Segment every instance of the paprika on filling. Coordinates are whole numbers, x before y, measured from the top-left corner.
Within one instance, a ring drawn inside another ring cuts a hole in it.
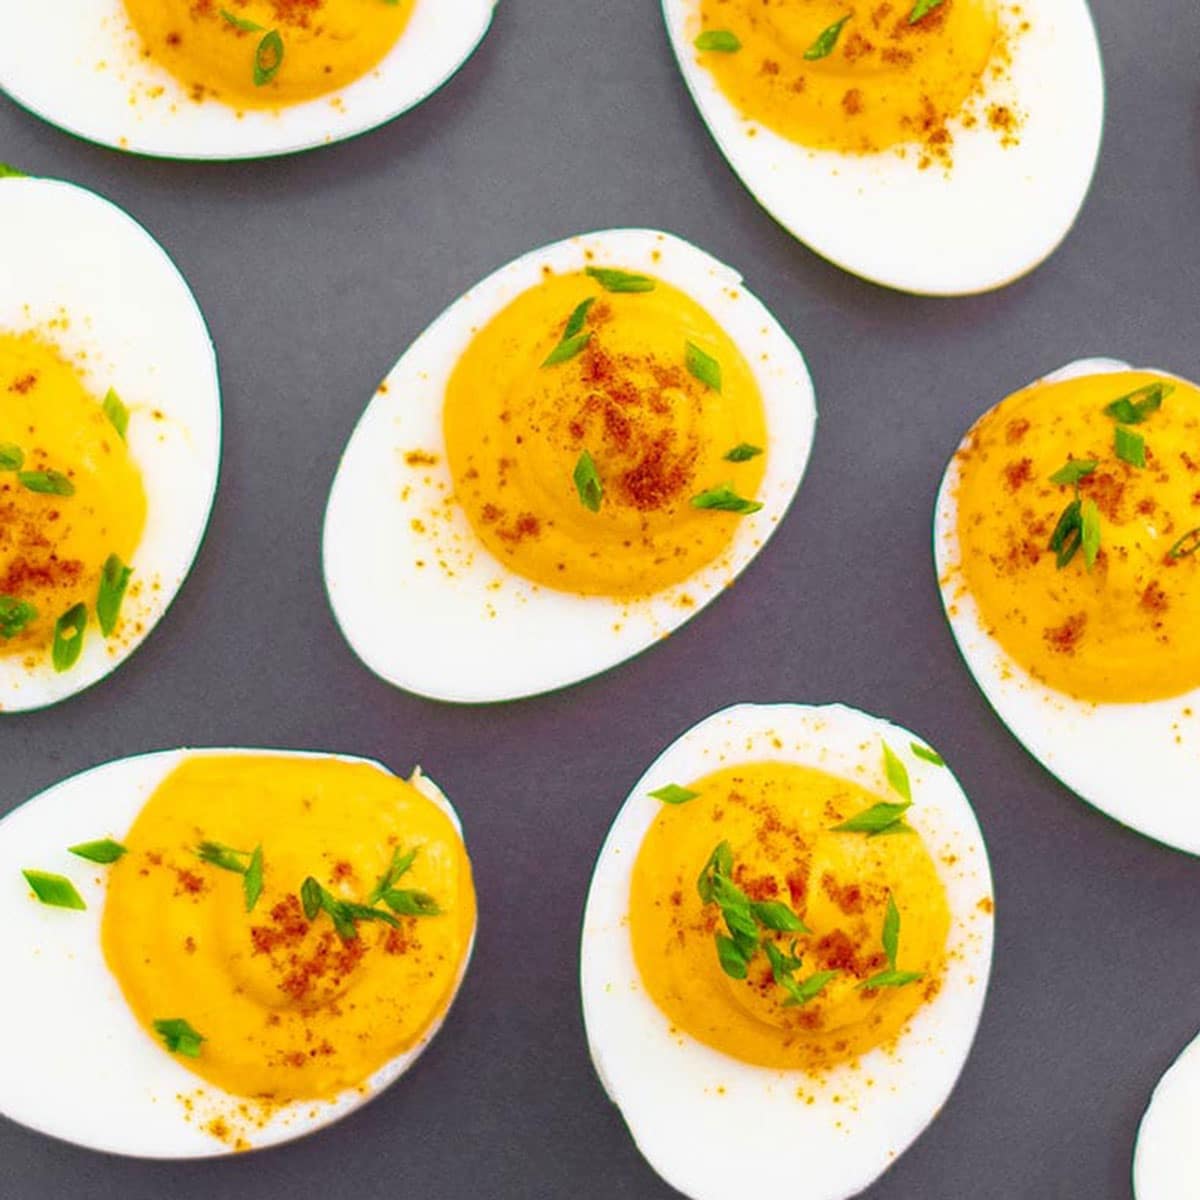
[[[188,758],[157,787],[123,840],[128,851],[111,869],[102,922],[103,953],[134,1015],[157,1042],[156,1021],[183,1020],[204,1039],[197,1057],[179,1057],[181,1064],[229,1093],[278,1105],[298,1099],[327,1099],[368,1082],[375,1072],[422,1041],[445,1013],[456,990],[475,928],[475,900],[470,866],[461,837],[445,811],[413,786],[373,765],[326,758],[230,755]],[[301,892],[310,876],[335,908],[360,905],[377,915],[350,907],[338,923],[325,906],[307,912]],[[257,848],[261,849],[261,893],[250,907],[245,873]],[[388,874],[395,876],[383,897],[375,893]]]
[[[762,483],[768,447],[762,399],[754,375],[732,339],[693,298],[663,281],[642,276],[651,286],[640,291],[606,291],[596,279],[583,272],[549,276],[519,296],[475,334],[451,375],[444,400],[444,432],[456,497],[479,538],[496,559],[528,579],[563,591],[624,597],[653,594],[690,576],[726,552],[744,515],[692,504],[700,493],[727,485],[751,503]],[[719,387],[697,375],[689,344],[719,365]],[[589,493],[576,475],[582,460],[594,466],[596,491]],[[758,452],[739,462],[725,457],[743,444]],[[587,304],[579,331],[567,337],[570,318]]]
[[[874,836],[832,828],[885,800],[851,781],[811,768],[776,761],[731,766],[685,786],[699,795],[681,805],[663,805],[642,842],[633,870],[628,921],[636,964],[647,992],[673,1025],[720,1052],[758,1066],[819,1072],[894,1042],[914,1014],[940,991],[951,919],[945,890],[921,836],[911,829],[900,836]],[[715,943],[729,933],[719,900],[705,901],[699,877],[710,872],[714,847],[727,845],[726,874],[735,889],[752,903],[784,905],[804,927],[801,931],[776,930],[762,924],[742,979],[724,969]],[[894,964],[890,964],[884,934],[890,903],[898,916]],[[797,992],[824,975],[823,985],[801,1004],[794,1001]],[[890,973],[893,985],[863,986]],[[781,985],[776,966],[792,986]]]
[[[100,399],[88,391],[75,368],[62,357],[57,348],[34,333],[0,333],[0,656],[32,656],[41,660],[52,643],[56,620],[79,603],[94,612],[102,569],[111,554],[128,564],[141,539],[147,506],[141,474],[122,437],[106,415]]]
[[[144,54],[173,74],[196,100],[212,98],[239,108],[275,108],[311,100],[342,88],[368,73],[386,56],[404,32],[414,9],[414,0],[124,0],[128,16],[144,47]]]
[[[949,583],[966,591],[977,605],[982,625],[1023,669],[1048,686],[1084,701],[1118,703],[1168,698],[1200,687],[1200,640],[1193,631],[1200,602],[1200,514],[1200,390],[1193,384],[1144,372],[1123,371],[1035,385],[1006,398],[978,421],[956,457],[957,557]],[[1091,563],[1078,529],[1059,541],[1060,521],[1089,511],[1096,542]]]
[[[981,92],[986,69],[1005,58],[996,0],[944,0],[935,6],[915,8],[916,0],[876,0],[850,5],[841,0],[700,0],[696,31],[729,31],[741,43],[737,50],[696,50],[699,61],[741,114],[806,147],[866,155],[909,143],[921,147],[920,165],[950,164],[952,135],[947,123],[962,113],[967,102]],[[1011,124],[997,134],[1010,141],[1015,133]],[[928,9],[919,19],[910,20],[921,8]]]

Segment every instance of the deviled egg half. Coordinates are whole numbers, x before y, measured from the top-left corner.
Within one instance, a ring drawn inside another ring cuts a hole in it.
[[[917,294],[963,294],[996,288],[1029,271],[1050,254],[1069,231],[1084,200],[1097,161],[1105,98],[1099,50],[1086,0],[783,0],[663,0],[667,27],[687,85],[721,150],[747,187],[778,221],[822,256],[866,279]]]
[[[203,318],[187,285],[163,250],[141,226],[106,200],[68,183],[7,174],[0,179],[0,713],[33,709],[59,701],[108,675],[138,646],[166,611],[198,553],[216,488],[220,450],[220,398],[215,356]]]
[[[0,1113],[29,1127],[87,1147],[139,1157],[205,1157],[281,1143],[318,1129],[361,1105],[404,1072],[437,1032],[460,985],[472,950],[476,917],[471,871],[457,816],[437,787],[418,770],[406,782],[376,763],[339,756],[248,750],[177,750],[120,760],[75,776],[31,800],[0,822],[0,945],[18,983],[0,995]]]
[[[1200,766],[1200,643],[1193,628],[1200,596],[1200,388],[1175,376],[1103,358],[1072,363],[998,403],[976,422],[949,463],[937,501],[934,534],[936,568],[945,610],[960,651],[986,698],[1021,743],[1072,790],[1122,823],[1185,851],[1200,853],[1194,803]]]
[[[888,1168],[934,1119],[952,1090],[971,1046],[986,994],[993,938],[993,895],[986,850],[970,804],[936,751],[895,725],[842,706],[740,705],[708,717],[669,747],[640,780],[619,813],[597,862],[585,911],[581,948],[582,1009],[595,1070],[646,1160],[668,1183],[693,1200],[794,1193],[799,1169],[806,1200],[837,1200],[859,1193]]]
[[[1133,1183],[1136,1200],[1195,1200],[1197,1180],[1200,1176],[1200,1143],[1197,1139],[1197,1130],[1200,1126],[1200,1037],[1197,1037],[1179,1056],[1156,1087],[1138,1130],[1133,1169]]]
[[[611,230],[573,238],[533,252],[492,274],[448,309],[407,351],[381,385],[351,438],[334,481],[324,529],[324,573],[335,616],[355,652],[381,677],[412,692],[452,701],[495,701],[544,692],[597,674],[663,638],[720,594],[744,570],[783,519],[807,464],[815,422],[814,396],[803,357],[783,329],[732,270],[679,238],[647,230]]]
[[[377,127],[412,107],[438,89],[472,53],[491,25],[494,0],[219,0],[70,0],[52,5],[21,5],[5,13],[5,36],[0,42],[0,87],[23,106],[71,133],[120,149],[172,158],[231,159],[272,156],[335,142]]]

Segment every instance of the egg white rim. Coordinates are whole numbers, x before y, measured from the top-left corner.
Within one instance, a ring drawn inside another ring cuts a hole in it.
[[[5,858],[13,827],[35,820],[44,827],[37,835],[47,850],[39,862],[20,865],[61,872],[71,878],[89,906],[85,912],[47,908],[28,898],[28,887],[16,868],[4,872],[12,904],[35,916],[57,938],[63,929],[72,940],[72,961],[85,959],[89,975],[103,975],[103,995],[93,997],[120,1026],[113,1040],[122,1054],[135,1046],[138,1060],[106,1064],[110,1074],[135,1077],[143,1070],[159,1080],[147,1090],[159,1094],[149,1101],[163,1115],[163,1124],[147,1137],[144,1120],[136,1124],[128,1141],[94,1132],[71,1138],[51,1122],[21,1116],[15,1107],[4,1107],[0,1088],[0,1115],[39,1133],[89,1149],[133,1158],[175,1160],[222,1157],[241,1152],[205,1133],[199,1122],[187,1123],[175,1097],[202,1092],[205,1104],[235,1105],[243,1100],[190,1072],[147,1035],[135,1018],[104,961],[99,934],[107,878],[106,870],[69,854],[65,846],[77,840],[62,831],[73,829],[80,810],[89,805],[94,813],[101,806],[90,793],[101,792],[111,779],[128,776],[123,795],[79,837],[100,836],[102,824],[109,836],[122,837],[156,787],[182,760],[226,755],[333,760],[366,765],[396,775],[377,760],[339,753],[261,748],[204,747],[154,751],[92,767],[45,789],[0,819],[0,864]],[[330,1126],[368,1103],[408,1071],[437,1035],[455,1002],[472,957],[477,930],[477,921],[446,1008],[417,1044],[382,1067],[359,1088],[350,1088],[332,1101],[296,1101],[279,1108],[262,1127],[245,1136],[252,1152],[293,1141]],[[443,811],[462,836],[461,819],[440,788],[418,766],[408,781]],[[20,933],[0,924],[0,943],[15,963],[30,951],[16,940]],[[0,1033],[17,1025],[13,1018],[15,988],[0,995]],[[87,1068],[93,1075],[106,1069],[97,1046],[88,1045]],[[163,1133],[175,1144],[169,1150],[155,1144],[155,1137]],[[48,808],[62,809],[62,816],[46,817]],[[76,1077],[73,1071],[61,1081],[69,1086]],[[30,1025],[19,1025],[28,1039]]]
[[[776,221],[820,256],[869,282],[915,294],[937,296],[974,294],[1002,287],[1036,268],[1063,242],[1084,204],[1098,162],[1105,106],[1103,71],[1096,29],[1085,0],[1040,0],[1043,9],[1015,45],[1009,78],[1019,106],[1027,95],[1037,95],[1045,121],[1027,112],[1018,146],[1005,147],[985,128],[963,129],[955,122],[954,166],[948,180],[938,165],[918,173],[912,151],[904,161],[892,154],[857,156],[808,149],[741,115],[698,61],[694,46],[696,0],[663,0],[664,19],[683,77],[702,118],[734,173]],[[1037,187],[1039,173],[1053,181],[1066,177],[1070,188]],[[1036,213],[1041,233],[1032,237],[1025,224]],[[980,231],[981,214],[999,214]]]
[[[7,34],[0,42],[0,88],[24,109],[77,137],[124,151],[169,159],[226,161],[282,155],[338,142],[372,130],[407,112],[440,89],[472,55],[490,28],[496,0],[456,0],[462,12],[446,22],[435,0],[418,0],[409,23],[397,44],[373,71],[332,94],[278,110],[239,110],[211,100],[197,106],[180,83],[163,68],[143,62],[121,0],[63,0],[53,5],[23,5],[6,14]],[[53,57],[30,52],[30,47],[55,45]],[[163,88],[161,96],[141,95],[142,90]],[[138,85],[137,104],[131,103],[131,90]]]
[[[580,975],[584,1023],[593,1064],[606,1091],[620,1111],[640,1152],[663,1179],[692,1200],[720,1200],[769,1188],[795,1190],[795,1157],[779,1147],[803,1148],[806,1200],[842,1200],[861,1191],[885,1171],[933,1120],[950,1095],[970,1052],[986,996],[994,936],[993,919],[975,906],[993,891],[986,848],[972,808],[950,770],[920,760],[909,751],[910,741],[928,743],[898,726],[843,705],[739,704],[701,721],[664,750],[625,800],[601,850],[588,894],[582,929]],[[647,793],[669,783],[687,782],[736,762],[775,760],[815,766],[888,794],[882,771],[881,737],[906,761],[916,802],[907,815],[929,845],[950,903],[952,924],[943,989],[920,1010],[901,1038],[896,1059],[877,1049],[860,1059],[860,1069],[837,1067],[818,1085],[802,1071],[774,1071],[740,1064],[676,1030],[644,991],[632,953],[627,916],[632,869],[641,842],[661,808]],[[798,1086],[828,1094],[871,1075],[877,1082],[868,1092],[859,1087],[858,1109],[839,1112],[849,1128],[842,1142],[825,1121],[823,1104],[808,1106],[791,1096]],[[920,1113],[911,1107],[902,1086],[915,1075],[937,1096]],[[940,859],[939,844],[945,837],[957,848],[958,860],[952,867]],[[739,1152],[729,1153],[727,1130],[737,1120]],[[838,1181],[820,1179],[828,1168]]]
[[[1170,1125],[1179,1123],[1176,1115],[1179,1105],[1186,1103],[1189,1090],[1193,1101],[1191,1114],[1193,1118],[1200,1113],[1196,1106],[1200,1099],[1200,1033],[1180,1053],[1156,1085],[1138,1127],[1132,1166],[1133,1192],[1137,1200],[1168,1200],[1162,1191],[1151,1192],[1150,1187],[1156,1186],[1162,1176],[1163,1150],[1153,1148],[1158,1137],[1166,1137],[1168,1144],[1164,1150],[1177,1149]],[[1180,1174],[1187,1174],[1186,1161],[1177,1167]]]
[[[583,681],[630,659],[701,611],[743,572],[785,517],[807,468],[817,418],[813,387],[803,356],[784,329],[730,268],[678,237],[652,230],[620,229],[575,236],[528,253],[488,276],[443,312],[407,349],[368,405],[344,451],[326,509],[323,543],[324,577],[335,619],[354,652],[379,678],[413,693],[455,703],[497,702],[541,694]],[[764,509],[741,519],[729,551],[681,583],[646,598],[623,600],[553,591],[520,578],[483,549],[460,506],[453,505],[453,537],[470,549],[471,561],[450,580],[432,564],[424,573],[409,564],[434,557],[425,535],[411,531],[411,520],[427,518],[431,488],[452,495],[442,422],[444,384],[477,329],[516,296],[540,282],[545,265],[558,274],[584,269],[591,253],[597,261],[652,274],[686,292],[705,307],[738,345],[760,385],[768,425],[766,475],[757,495]],[[417,473],[400,466],[400,452],[418,447],[438,457],[412,502],[402,498],[401,485],[417,482]],[[534,679],[529,647],[554,646],[554,657]],[[480,663],[486,663],[491,679],[480,680]]]
[[[147,493],[147,525],[131,561],[136,579],[162,576],[149,610],[139,604],[140,634],[123,627],[115,640],[103,639],[93,620],[79,661],[68,672],[54,674],[48,658],[32,673],[14,658],[0,658],[0,715],[42,709],[80,693],[109,676],[149,638],[182,588],[203,545],[219,481],[222,443],[222,405],[216,353],[203,315],[184,276],[155,237],[123,209],[93,192],[68,182],[30,177],[0,179],[0,252],[6,268],[0,298],[0,327],[15,332],[36,328],[64,307],[71,322],[68,330],[55,330],[52,339],[65,355],[86,349],[90,361],[83,373],[91,391],[101,397],[111,385],[133,409],[127,441]],[[65,232],[48,243],[27,237],[23,225],[36,210],[38,221],[53,220]],[[146,395],[166,418],[157,429],[137,408]],[[156,296],[145,298],[148,275],[153,277]],[[84,312],[75,308],[82,294]]]
[[[1200,832],[1195,823],[1195,789],[1200,760],[1200,723],[1181,714],[1185,707],[1200,712],[1200,689],[1164,700],[1135,703],[1093,703],[1077,700],[1036,680],[982,630],[976,601],[958,579],[955,488],[958,482],[957,453],[971,442],[969,430],[949,460],[936,500],[933,534],[935,570],[943,606],[958,649],[972,677],[1001,722],[1042,766],[1079,797],[1127,827],[1177,849],[1200,855]],[[1117,359],[1092,358],[1075,361],[1034,381],[1045,383],[1098,374],[1142,369],[1171,379],[1180,377],[1154,368],[1134,368]]]

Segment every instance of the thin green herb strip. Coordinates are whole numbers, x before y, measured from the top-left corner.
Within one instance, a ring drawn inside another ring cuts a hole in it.
[[[694,41],[694,46],[700,51],[730,53],[740,50],[741,43],[737,36],[730,31],[724,30],[703,31]]]
[[[262,32],[264,27],[244,18],[241,18],[226,9],[220,9],[220,15],[231,25],[241,31],[248,32]]]
[[[53,469],[42,471],[19,471],[17,478],[21,486],[34,493],[67,497],[74,495],[75,487],[72,481],[65,475]]]
[[[0,443],[0,472],[15,472],[20,470],[24,463],[25,459],[24,453],[20,447],[12,443]]]
[[[722,383],[721,370],[719,361],[693,342],[685,341],[686,366],[689,372],[697,379],[711,389],[719,393],[722,391]]]
[[[78,911],[86,910],[87,906],[72,882],[62,875],[31,869],[23,869],[22,874],[39,902],[46,906],[63,908]]]
[[[103,411],[110,422],[123,440],[125,440],[129,421],[129,411],[114,389],[110,388],[106,394],[103,403]]]
[[[587,267],[585,273],[590,277],[596,280],[604,290],[613,293],[645,293],[653,291],[657,285],[653,277],[612,268]]]
[[[737,463],[745,462],[763,454],[762,448],[748,443],[740,443],[723,456],[726,461]]]
[[[377,881],[367,900],[368,905],[374,905],[410,870],[415,860],[417,853],[416,849],[405,853],[397,846],[393,851],[392,859],[386,871]]]
[[[1192,556],[1200,549],[1200,526],[1190,530],[1180,537],[1167,552],[1167,557],[1174,560]]]
[[[585,449],[581,452],[573,473],[573,480],[581,504],[594,514],[600,510],[603,497],[603,486],[598,474],[595,463],[589,451]]]
[[[277,30],[271,30],[264,35],[256,48],[253,72],[253,81],[256,86],[264,86],[274,79],[283,63],[285,50],[282,38]]]
[[[78,844],[68,848],[70,853],[91,862],[103,865],[108,865],[116,862],[127,853],[127,849],[121,844],[111,839],[104,839]]]
[[[0,595],[0,637],[8,640],[18,635],[37,615],[37,607],[26,601],[9,595]]]
[[[264,881],[264,865],[263,848],[261,844],[254,850],[249,865],[243,876],[243,887],[245,906],[247,913],[253,912],[262,893]]]
[[[1106,415],[1125,425],[1140,424],[1161,408],[1163,401],[1175,391],[1175,384],[1158,381],[1146,385],[1111,402],[1103,410]]]
[[[942,4],[945,0],[918,0],[908,16],[908,24],[912,25],[917,23]]]
[[[823,30],[810,46],[804,52],[804,59],[812,61],[822,59],[830,55],[835,48],[843,28],[850,19],[852,14],[847,14]]]
[[[115,631],[119,620],[120,610],[133,569],[126,566],[118,556],[114,554],[108,557],[103,565],[96,604],[97,617],[103,636],[108,637]]]
[[[882,742],[885,774],[890,785],[908,804],[912,804],[912,797],[911,786],[907,770],[904,764],[887,743]]]
[[[1049,478],[1052,483],[1066,486],[1070,485],[1077,486],[1081,480],[1095,471],[1098,465],[1098,460],[1071,460]]]
[[[933,749],[920,743],[913,741],[910,744],[910,749],[914,756],[935,766],[940,767],[946,767],[945,760]]]
[[[1081,542],[1088,571],[1090,572],[1094,566],[1101,546],[1101,530],[1099,509],[1095,502],[1089,498],[1083,501],[1081,512]]]
[[[1124,425],[1119,424],[1115,427],[1114,436],[1114,450],[1117,457],[1123,461],[1137,468],[1145,468],[1146,463],[1144,438],[1140,434]]]
[[[199,1058],[202,1044],[207,1039],[196,1031],[185,1019],[179,1018],[154,1020],[153,1026],[170,1053],[192,1058]]]
[[[880,802],[832,827],[835,832],[865,833],[874,836],[889,831],[896,831],[892,827],[903,824],[903,817],[912,806],[911,802],[898,803]]]
[[[723,485],[698,494],[691,499],[692,506],[696,508],[723,511],[744,515],[756,512],[762,509],[762,503],[746,499],[737,494],[730,485]]]
[[[651,797],[669,805],[681,805],[699,796],[699,792],[693,791],[675,784],[669,784],[647,794]]]
[[[87,623],[87,610],[85,604],[79,603],[60,616],[55,623],[54,635],[52,647],[52,664],[55,671],[61,673],[70,669],[77,663],[83,648]]]
[[[0,162],[0,178],[27,178],[28,174],[8,163]]]

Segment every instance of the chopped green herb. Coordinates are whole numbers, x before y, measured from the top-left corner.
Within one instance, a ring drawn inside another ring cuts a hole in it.
[[[207,1039],[197,1032],[185,1019],[179,1018],[154,1020],[153,1027],[162,1039],[169,1052],[186,1057],[195,1058],[199,1057],[202,1043]]]
[[[726,461],[738,463],[747,461],[762,454],[763,450],[759,447],[748,443],[740,443],[723,456]]]
[[[581,333],[588,313],[595,300],[593,296],[581,302],[570,314],[560,340],[542,364],[543,367],[553,366],[575,357],[587,345],[591,338],[591,333]]]
[[[938,767],[945,767],[945,760],[935,751],[931,748],[914,741],[910,743],[910,749],[914,756]]]
[[[850,19],[851,14],[847,14],[823,30],[804,53],[803,57],[807,60],[818,60],[827,57],[834,49],[844,26]]]
[[[1056,554],[1057,567],[1061,570],[1071,562],[1080,546],[1082,535],[1082,503],[1078,496],[1066,506],[1061,515],[1049,542],[1049,549]]]
[[[8,163],[0,162],[0,178],[24,178],[28,177],[26,173]]]
[[[727,484],[705,491],[693,497],[691,503],[694,508],[717,510],[746,515],[759,511],[763,506],[760,502],[748,500],[738,495],[731,485]]]
[[[102,633],[107,638],[116,630],[121,606],[133,569],[125,565],[117,555],[113,554],[108,557],[103,565],[96,605],[97,616]]]
[[[24,453],[20,447],[12,443],[0,443],[0,471],[7,472],[19,471],[25,460]]]
[[[1083,502],[1081,512],[1081,541],[1087,568],[1091,572],[1097,558],[1101,543],[1100,512],[1095,502],[1089,498]]]
[[[37,608],[27,601],[6,595],[0,595],[0,637],[8,640],[16,636],[37,616]]]
[[[1125,425],[1139,424],[1161,408],[1162,403],[1175,389],[1175,384],[1159,381],[1144,386],[1108,404],[1103,410],[1106,415]]]
[[[872,836],[887,832],[900,832],[893,826],[901,826],[905,832],[910,828],[902,821],[904,815],[912,806],[911,802],[897,803],[880,802],[840,823],[832,827],[834,831],[843,832],[865,833]]]
[[[25,868],[22,873],[37,899],[44,905],[82,911],[86,909],[86,904],[70,880],[61,875]]]
[[[614,293],[645,293],[655,290],[656,282],[652,277],[611,268],[587,267],[586,274],[597,281],[604,290]]]
[[[415,860],[417,853],[417,849],[404,853],[397,846],[393,851],[392,859],[385,873],[378,879],[367,900],[368,905],[374,905],[410,870]]]
[[[262,893],[264,880],[264,869],[263,848],[261,843],[254,851],[243,877],[243,886],[246,912],[253,912]]]
[[[693,342],[685,341],[686,368],[698,380],[714,391],[720,393],[722,389],[721,369],[719,361]]]
[[[771,931],[790,933],[807,933],[812,932],[805,924],[791,909],[788,905],[777,901],[759,901],[751,903],[751,912],[760,925]]]
[[[52,651],[52,664],[56,672],[65,672],[75,665],[81,655],[87,622],[87,610],[85,604],[79,603],[60,616],[55,623]]]
[[[264,27],[244,18],[239,17],[223,7],[220,11],[221,16],[231,25],[239,30],[247,32],[259,32],[263,31]]]
[[[748,970],[748,958],[734,940],[717,932],[715,940],[719,963],[725,974],[735,979],[742,980],[746,978]]]
[[[727,876],[732,872],[733,866],[732,848],[726,840],[715,847],[701,871],[697,883],[698,894],[705,905],[714,901],[714,880],[719,876]]]
[[[712,51],[730,53],[740,50],[741,42],[735,34],[726,30],[710,30],[702,32],[695,40],[694,44],[696,48],[702,51]]]
[[[413,890],[388,890],[382,897],[384,903],[394,912],[400,915],[421,917],[441,915],[442,911],[437,901],[429,893]]]
[[[1098,464],[1097,460],[1076,460],[1072,459],[1050,477],[1050,481],[1058,485],[1064,485],[1077,486],[1082,479],[1094,472]]]
[[[586,449],[581,452],[573,473],[573,479],[580,501],[586,509],[594,513],[600,511],[603,495],[603,487],[591,454]]]
[[[239,850],[211,841],[203,841],[197,846],[196,853],[201,860],[209,864],[234,873],[245,875],[248,869],[248,861],[251,857],[251,852]]]
[[[322,894],[323,890],[315,878],[309,876],[303,882],[300,892],[301,901],[305,917],[309,922],[313,921],[320,911],[322,906]]]
[[[1119,424],[1115,427],[1114,444],[1115,452],[1117,457],[1133,466],[1140,468],[1145,468],[1146,464],[1144,437],[1123,425]]]
[[[129,411],[114,389],[110,388],[106,394],[103,403],[103,410],[110,422],[123,440],[126,436],[129,419]]]
[[[687,789],[675,784],[670,784],[649,793],[650,797],[671,805],[681,805],[697,797],[701,793]]]
[[[367,905],[338,900],[331,897],[344,916],[353,922],[358,920],[379,921],[393,928],[399,928],[399,922],[390,914],[381,909]]]
[[[69,852],[88,861],[104,865],[115,863],[127,853],[127,849],[121,844],[111,839],[102,839],[69,847]]]
[[[763,943],[763,948],[770,964],[774,980],[778,984],[782,984],[785,976],[790,976],[803,965],[802,960],[795,952],[796,942],[793,938],[788,954],[784,954],[773,941],[768,940]]]
[[[277,30],[271,30],[264,35],[256,48],[253,72],[253,81],[256,86],[264,86],[275,78],[283,62],[285,50],[282,38]]]
[[[890,786],[911,805],[912,801],[911,786],[907,770],[904,764],[885,741],[882,744],[885,773]]]
[[[67,476],[55,470],[18,472],[18,482],[29,491],[40,494],[49,494],[67,497],[75,494],[75,486]]]
[[[569,339],[581,332],[586,321],[589,312],[595,301],[595,297],[589,297],[578,304],[569,317],[563,332],[563,339]]]
[[[858,990],[871,990],[886,987],[899,987],[919,980],[924,977],[920,973],[899,971],[896,965],[897,961],[900,927],[900,914],[892,895],[889,892],[882,933],[882,943],[888,963],[888,970],[877,974],[858,985]]]
[[[1168,551],[1167,557],[1173,560],[1191,556],[1200,550],[1200,526],[1189,531],[1179,538]],[[0,611],[0,622],[2,622],[2,611]]]
[[[909,24],[916,24],[931,12],[940,6],[945,0],[918,0],[910,12],[908,19]]]
[[[783,1007],[792,1007],[803,1006],[818,996],[839,973],[833,970],[817,972],[806,980],[799,983],[790,977],[785,977],[783,985],[790,995],[783,1003]]]
[[[858,986],[859,990],[873,990],[888,987],[900,987],[911,983],[920,981],[923,977],[922,973],[904,971],[888,970],[869,978]]]

